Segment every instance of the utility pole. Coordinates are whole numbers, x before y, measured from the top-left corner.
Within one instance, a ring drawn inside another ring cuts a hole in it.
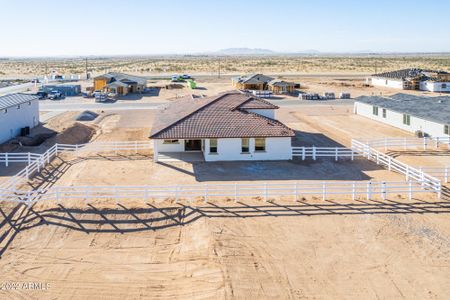
[[[90,79],[88,77],[88,59],[86,56],[85,61],[85,66],[86,80]]]
[[[221,62],[220,57],[219,55],[218,62],[219,62],[218,67],[218,77],[220,80],[221,73],[220,75],[221,71]]]

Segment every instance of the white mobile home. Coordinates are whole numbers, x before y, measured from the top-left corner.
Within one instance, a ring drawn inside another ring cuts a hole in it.
[[[274,119],[274,111],[278,107],[264,100],[238,92],[230,92],[213,97],[196,99],[188,97],[173,103],[159,112],[152,128],[150,138],[154,140],[154,157],[156,161],[159,154],[171,153],[196,152],[201,153],[205,161],[231,161],[254,160],[291,160],[292,156],[291,138],[295,135],[293,130]]]
[[[0,97],[0,143],[6,142],[8,140],[17,136],[21,133],[21,129],[25,127],[33,128],[39,124],[39,101],[38,97],[34,95],[17,93],[19,94],[12,94]]]
[[[370,97],[366,96],[358,97],[354,105],[354,113],[410,132],[415,132],[419,131],[434,137],[449,136],[450,118],[450,97],[422,97],[402,94],[398,94],[388,98],[375,96]]]

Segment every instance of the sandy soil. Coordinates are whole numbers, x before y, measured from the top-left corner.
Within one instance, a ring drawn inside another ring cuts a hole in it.
[[[365,299],[445,299],[450,291],[449,278],[450,225],[448,221],[449,203],[412,203],[401,209],[398,204],[370,202],[344,206],[328,202],[319,204],[267,203],[247,201],[243,203],[203,204],[199,206],[148,204],[147,208],[136,210],[124,206],[106,210],[93,206],[84,210],[61,207],[30,212],[27,218],[12,221],[20,230],[0,259],[1,281],[23,282],[28,281],[48,283],[50,289],[43,291],[0,291],[0,296],[12,299],[26,297],[83,299],[94,296],[99,299],[134,299],[138,298],[165,299]]]
[[[49,284],[49,290],[0,290],[0,298],[83,299],[94,297],[98,299],[250,299],[445,299],[450,292],[450,206],[448,200],[424,199],[407,200],[394,195],[386,200],[335,200],[308,199],[297,202],[282,200],[271,202],[248,198],[237,203],[225,200],[208,203],[201,201],[174,203],[167,202],[124,202],[117,206],[113,203],[93,202],[90,206],[50,203],[37,205],[31,210],[4,204],[0,205],[0,283],[40,282]],[[52,163],[55,172],[45,175],[44,186],[67,185],[138,184],[216,182],[218,172],[222,172],[221,180],[248,180],[249,176],[256,176],[261,180],[341,180],[347,176],[351,180],[367,180],[371,178],[401,178],[366,161],[336,163],[332,161],[241,164],[188,164],[164,165],[152,163],[147,154],[131,157],[106,155],[87,158],[64,157]],[[358,133],[370,138],[381,136],[409,136],[405,132],[352,115],[348,107],[306,107],[283,109],[277,115],[298,131],[295,143],[326,145],[348,145],[351,137]],[[152,111],[128,111],[124,112],[109,112],[93,124],[98,128],[97,140],[145,139],[151,125]],[[63,119],[55,119],[54,129],[64,124]]]

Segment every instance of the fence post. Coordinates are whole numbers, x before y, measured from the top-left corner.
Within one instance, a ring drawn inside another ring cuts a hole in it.
[[[27,179],[30,179],[29,169],[29,165],[28,164],[25,168],[26,175]]]
[[[354,158],[354,154],[355,154],[353,149],[351,149],[351,159],[353,162]]]
[[[352,187],[352,200],[355,200],[356,196],[356,186],[354,181],[353,180]]]
[[[306,158],[306,148],[304,147],[302,147],[302,160],[305,160]]]
[[[391,156],[388,156],[388,170],[391,171],[391,166],[392,160]]]
[[[28,152],[28,165],[31,164],[31,154],[32,153]]]
[[[335,150],[335,161],[338,161],[338,147],[336,147]]]
[[[268,189],[266,181],[264,184],[264,197],[266,203],[268,199]]]
[[[410,180],[409,179],[409,165],[406,165],[405,176],[406,174],[406,181]]]
[[[295,202],[298,202],[298,182],[296,182],[295,185]]]
[[[136,142],[135,140],[135,154],[139,153],[138,152],[137,140]]]
[[[427,144],[426,137],[423,137],[423,147],[425,151],[427,148]]]
[[[314,146],[312,147],[313,153],[313,160],[316,160],[316,147]]]
[[[205,186],[205,190],[204,201],[206,204],[208,200],[208,185],[206,182]]]
[[[326,199],[326,184],[327,183],[323,182],[322,187],[322,197],[324,202]]]
[[[378,166],[379,162],[379,152],[377,152],[376,155],[376,163]]]
[[[385,200],[386,200],[386,182],[382,182],[382,194],[381,192],[382,196],[382,199]]]
[[[425,172],[421,171],[421,185],[423,189],[425,185],[425,178],[424,173]]]
[[[8,154],[6,151],[5,156],[5,166],[8,167],[9,165],[9,160],[8,162],[9,157],[8,159]]]
[[[408,181],[409,186],[409,190],[408,192],[409,196],[409,200],[412,200],[413,193],[412,190],[412,182],[410,181]]]
[[[372,192],[372,186],[371,188],[372,183],[370,180],[367,184],[367,199],[370,200],[371,200],[372,196],[371,198]]]
[[[448,180],[449,174],[449,167],[445,167],[444,174],[444,178],[445,182],[446,182],[450,181]]]

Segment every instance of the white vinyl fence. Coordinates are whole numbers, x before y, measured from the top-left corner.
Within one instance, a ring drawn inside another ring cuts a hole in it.
[[[408,194],[410,199],[416,193],[436,193],[440,198],[441,194],[441,182],[436,178],[400,162],[354,139],[352,149],[345,148],[315,147],[295,147],[292,153],[303,158],[332,157],[336,159],[344,157],[364,156],[388,167],[389,170],[393,170],[406,175],[406,182],[347,182],[295,183],[237,184],[204,184],[176,186],[148,186],[140,187],[132,186],[116,187],[112,186],[104,187],[95,186],[87,187],[55,187],[50,189],[25,192],[17,190],[17,186],[27,181],[35,172],[39,172],[42,168],[61,152],[70,152],[91,151],[95,152],[110,151],[129,151],[148,150],[151,146],[151,142],[97,142],[79,145],[56,144],[42,154],[24,154],[14,158],[10,154],[3,156],[5,162],[28,162],[27,166],[5,183],[0,185],[0,200],[11,201],[30,205],[38,201],[54,200],[59,201],[67,199],[84,199],[88,201],[100,198],[114,199],[118,201],[135,197],[139,199],[158,198],[190,199],[201,196],[205,201],[214,197],[230,197],[236,200],[243,197],[261,197],[266,200],[276,196],[291,196],[296,198],[305,195],[320,195],[324,199],[331,195],[351,195],[353,199],[359,196],[364,196],[369,200],[375,195],[379,195],[384,199],[389,194]]]
[[[227,197],[238,201],[243,198],[259,197],[266,201],[275,197],[290,197],[296,201],[305,196],[319,196],[325,201],[331,196],[350,196],[353,200],[359,197],[367,199],[378,197],[385,200],[389,195],[407,194],[410,200],[416,194],[431,193],[412,181],[406,182],[333,182],[329,181],[320,183],[296,183],[234,184],[205,184],[161,186],[92,186],[54,187],[50,189],[33,191],[24,193],[4,194],[4,196],[9,195],[5,200],[30,205],[42,201],[55,201],[59,203],[70,200],[80,200],[88,204],[95,200],[104,199],[123,203],[131,200],[172,199],[176,201],[201,199],[208,201],[217,197],[222,198]]]
[[[343,147],[317,147],[313,146],[311,147],[292,147],[292,153],[293,157],[301,157],[302,160],[305,160],[307,158],[311,158],[315,160],[319,157],[333,157],[337,162],[339,158],[350,158],[352,161],[356,156],[360,156],[362,155],[352,149],[347,148]]]
[[[406,176],[406,181],[412,180],[421,184],[423,188],[428,188],[433,190],[440,195],[441,191],[441,182],[439,179],[432,176],[416,168],[410,166],[392,157],[372,148],[368,145],[361,142],[353,139],[352,142],[352,149],[357,152],[361,154],[368,159],[374,161],[378,164],[387,167],[387,169],[391,171],[395,171],[402,174]]]
[[[428,174],[437,178],[441,178],[443,181],[444,182],[450,182],[450,168],[449,166],[445,166],[443,167],[420,167],[418,168],[419,170],[427,173]]]
[[[405,150],[413,148],[420,148],[426,150],[432,148],[437,148],[442,145],[446,145],[450,148],[450,136],[446,137],[437,137],[433,138],[429,137],[419,138],[389,138],[369,140],[365,140],[365,144],[372,148],[379,149],[383,149],[386,151],[392,148],[402,148]]]

